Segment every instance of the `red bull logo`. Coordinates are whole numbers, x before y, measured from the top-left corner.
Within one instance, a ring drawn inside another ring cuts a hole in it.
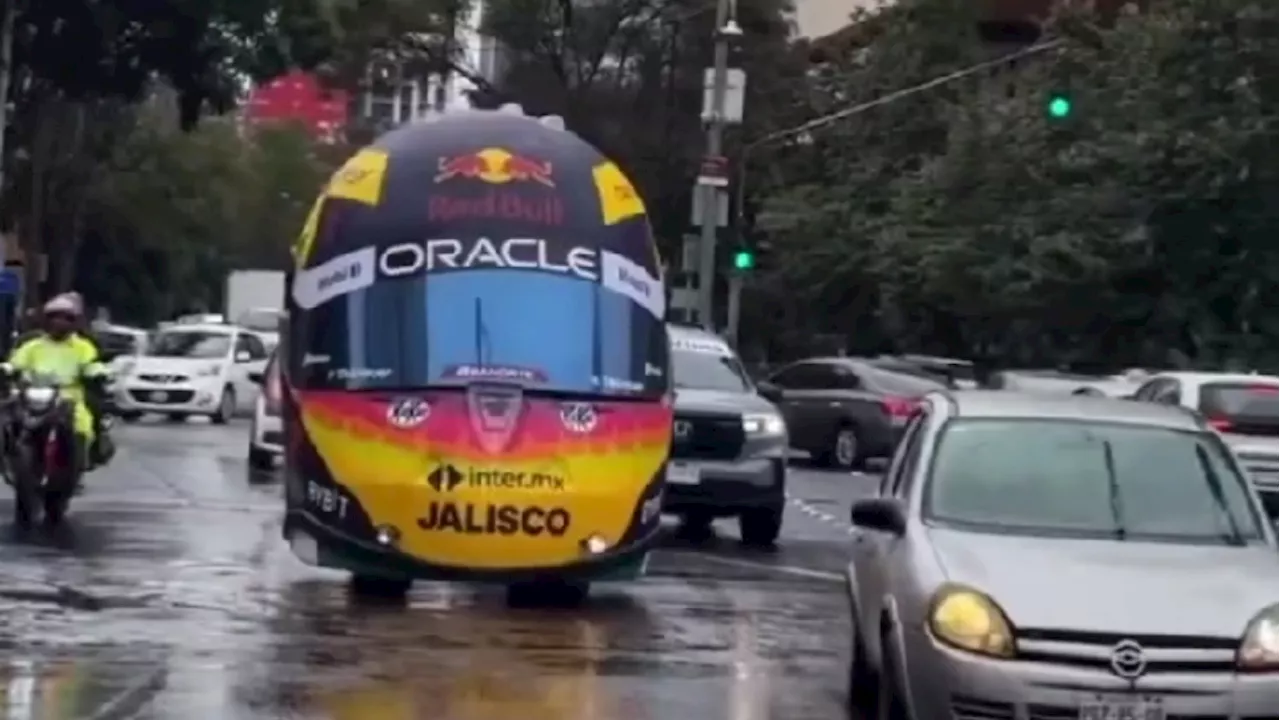
[[[455,178],[467,178],[498,185],[519,182],[532,182],[551,188],[555,187],[551,162],[534,160],[500,148],[485,148],[469,154],[443,158],[439,160],[436,182],[441,182]]]

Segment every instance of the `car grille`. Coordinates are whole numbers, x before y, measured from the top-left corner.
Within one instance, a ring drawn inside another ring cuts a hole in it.
[[[137,402],[152,404],[182,404],[189,403],[192,399],[194,395],[194,391],[190,390],[175,390],[173,391],[164,391],[167,397],[162,401],[157,401],[152,398],[153,391],[129,391],[130,396]]]
[[[1277,478],[1280,471],[1280,458],[1275,454],[1251,452],[1237,452],[1237,457],[1252,480],[1261,489],[1274,491],[1277,487]]]
[[[1166,672],[1234,672],[1238,638],[1155,635],[1151,636],[1054,630],[1018,629],[1017,634],[1017,651],[1020,659],[1110,671],[1113,648],[1122,641],[1134,641],[1142,646],[1146,660],[1146,676]]]
[[[190,379],[187,376],[175,374],[141,374],[137,376],[139,380],[146,382],[158,384],[173,384],[186,382]]]
[[[686,459],[731,460],[740,456],[745,440],[745,434],[741,415],[681,412],[674,414],[677,431],[682,423],[687,423],[688,434],[683,436],[677,432],[673,438],[672,457]]]

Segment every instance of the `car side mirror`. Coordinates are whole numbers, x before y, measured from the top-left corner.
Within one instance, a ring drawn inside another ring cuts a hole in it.
[[[250,353],[246,351],[240,351],[235,354],[235,363],[246,363],[251,361],[252,357]]]
[[[756,384],[757,393],[762,397],[773,402],[779,402],[783,397],[783,392],[781,388],[771,382],[765,381],[761,381]]]
[[[252,382],[256,384],[261,385],[264,383],[265,375],[263,372],[249,372],[248,375],[248,379]]]
[[[904,508],[901,502],[896,499],[876,497],[859,500],[852,505],[850,518],[853,525],[861,528],[899,535],[905,533],[906,523],[906,517]]]

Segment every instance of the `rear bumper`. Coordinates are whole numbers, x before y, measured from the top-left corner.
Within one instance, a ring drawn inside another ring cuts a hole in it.
[[[683,514],[693,512],[708,513],[715,516],[730,516],[752,509],[781,510],[785,502],[787,465],[784,457],[765,457],[733,462],[709,461],[682,461],[699,470],[699,482],[695,484],[666,484],[663,499],[663,511],[672,514]]]

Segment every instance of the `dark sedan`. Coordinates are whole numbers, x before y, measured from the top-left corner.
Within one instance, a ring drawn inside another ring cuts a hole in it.
[[[877,365],[876,361],[839,357],[807,359],[784,367],[760,385],[761,391],[776,402],[786,419],[792,446],[807,452],[820,463],[833,468],[852,470],[862,468],[869,459],[890,457],[905,422],[917,406],[918,399],[929,392],[946,389],[945,384],[924,377],[889,371]]]

